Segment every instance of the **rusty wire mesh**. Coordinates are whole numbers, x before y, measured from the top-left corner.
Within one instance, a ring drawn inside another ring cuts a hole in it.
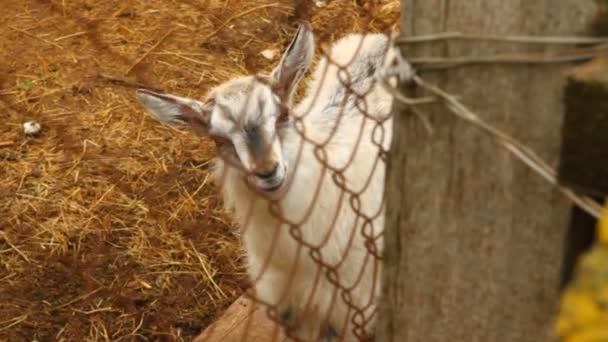
[[[248,294],[255,302],[262,305],[269,318],[283,328],[274,337],[285,334],[291,339],[304,341],[336,338],[349,341],[371,339],[380,287],[382,236],[384,217],[384,175],[392,127],[390,114],[392,97],[376,80],[377,74],[383,67],[390,45],[389,34],[352,36],[323,51],[309,88],[298,106],[282,103],[280,107],[289,112],[287,121],[279,124],[274,140],[278,139],[283,144],[282,151],[294,155],[287,165],[287,180],[277,193],[262,193],[244,180],[251,175],[239,159],[226,157],[217,173],[219,185],[235,213],[248,260],[248,271],[253,288]],[[246,116],[245,111],[258,110],[257,99],[249,95],[237,116]],[[269,83],[267,74],[252,78],[250,88]],[[245,328],[241,336],[245,342],[260,335],[253,335]],[[235,125],[231,134],[237,134],[244,127]],[[232,144],[223,137],[216,145]],[[298,139],[285,138],[291,133],[297,134]],[[268,144],[264,154],[273,154]],[[213,95],[205,101],[215,104]],[[247,328],[256,322],[244,322]],[[206,336],[213,336],[212,329]]]

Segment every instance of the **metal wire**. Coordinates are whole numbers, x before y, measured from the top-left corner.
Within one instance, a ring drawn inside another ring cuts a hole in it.
[[[451,113],[466,121],[488,135],[515,157],[552,185],[557,187],[564,196],[589,214],[596,218],[600,217],[601,205],[589,197],[578,194],[573,190],[558,183],[556,172],[530,148],[483,120],[453,95],[440,88],[425,81],[420,77],[411,72],[411,77],[404,81],[413,83],[442,100]],[[586,60],[603,54],[608,49],[607,45],[603,44],[589,48],[580,48],[572,50],[565,50],[550,54],[502,55],[483,57],[429,58],[412,59],[406,62],[400,54],[396,54],[396,63],[400,64],[401,68],[409,70],[413,67],[409,64],[433,64],[432,68],[438,68],[443,69],[478,63],[498,64],[503,63],[536,63],[540,64],[572,62]],[[425,36],[397,39],[397,44],[409,44],[452,39],[487,40],[509,42],[543,44],[597,44],[606,42],[606,38],[584,37],[542,37],[512,36],[500,37],[496,36],[466,35],[448,32]],[[388,75],[382,75],[385,80],[382,84],[393,94],[399,94],[395,99],[410,107],[418,105],[416,99],[409,98],[386,82],[387,78],[399,74],[394,71]]]

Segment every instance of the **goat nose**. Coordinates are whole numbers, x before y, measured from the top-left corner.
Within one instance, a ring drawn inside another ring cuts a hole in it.
[[[279,164],[277,163],[275,163],[270,171],[267,172],[255,173],[258,178],[263,179],[268,179],[274,176],[276,173],[278,169]]]

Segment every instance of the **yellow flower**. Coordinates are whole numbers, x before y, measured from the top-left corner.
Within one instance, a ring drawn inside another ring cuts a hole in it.
[[[560,308],[553,327],[564,342],[608,342],[608,200],[602,212],[597,229],[598,243],[582,257],[578,264],[575,279],[561,296]]]
[[[586,291],[579,291],[572,289],[564,294],[562,300],[562,313],[560,319],[558,319],[557,326],[558,331],[562,334],[568,334],[570,331],[575,330],[595,322],[601,317],[601,312],[590,293]]]
[[[604,323],[600,323],[592,326],[588,326],[583,330],[567,337],[563,342],[603,342],[608,341],[608,326]]]

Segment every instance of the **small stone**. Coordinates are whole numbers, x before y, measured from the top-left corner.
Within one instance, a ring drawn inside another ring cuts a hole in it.
[[[93,91],[92,90],[90,86],[86,84],[80,83],[81,84],[76,84],[72,86],[72,93],[73,95],[80,94],[89,94]]]
[[[315,0],[315,6],[318,7],[324,7],[328,5],[329,0]]]
[[[261,55],[265,58],[269,60],[274,60],[275,58],[278,54],[278,50],[276,49],[266,49],[261,52]]]
[[[41,125],[38,123],[34,121],[28,121],[23,124],[24,133],[27,135],[36,135],[40,132],[41,128]]]
[[[42,171],[39,165],[38,165],[34,167],[30,173],[31,176],[38,178],[42,176]]]
[[[126,9],[120,12],[115,16],[120,17],[125,17],[130,18],[132,19],[136,17],[136,13],[134,10]]]
[[[12,152],[8,152],[6,153],[0,153],[0,160],[13,161],[17,161],[20,159],[20,155],[16,153]]]

